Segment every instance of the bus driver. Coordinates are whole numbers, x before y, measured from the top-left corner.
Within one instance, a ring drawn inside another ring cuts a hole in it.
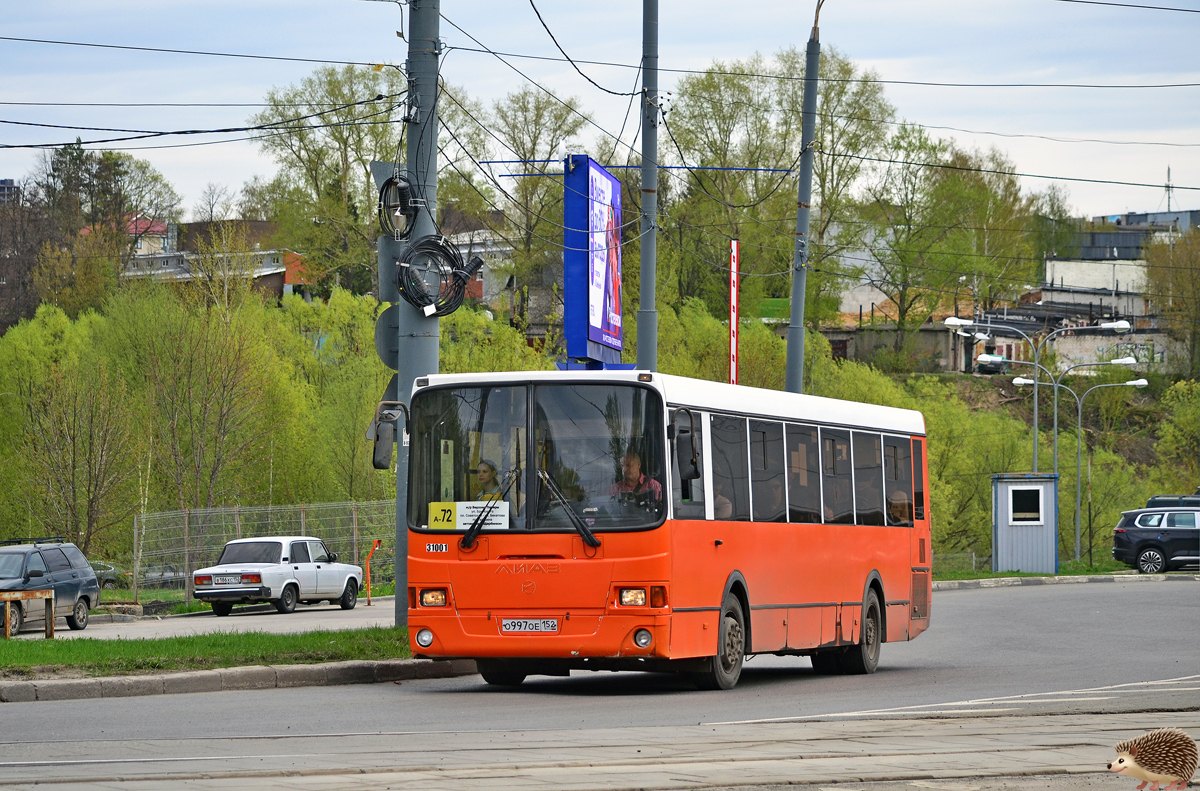
[[[657,480],[647,477],[642,471],[642,461],[639,454],[633,450],[629,450],[622,459],[622,478],[610,488],[610,495],[614,495],[623,500],[628,499],[634,501],[652,500],[656,502],[662,499],[662,486]]]

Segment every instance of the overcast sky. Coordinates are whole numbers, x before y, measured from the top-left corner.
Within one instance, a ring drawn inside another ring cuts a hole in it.
[[[1200,82],[1200,14],[1115,7],[1046,0],[827,0],[821,16],[821,42],[876,70],[883,79],[943,82],[1143,84]],[[997,133],[1132,142],[1132,146],[932,130],[969,147],[1000,147],[1024,173],[1162,184],[1169,165],[1175,185],[1200,187],[1200,87],[1116,89],[1050,88],[958,88],[890,85],[886,94],[905,120],[927,125]],[[351,61],[402,63],[401,7],[376,0],[134,0],[9,2],[0,21],[0,36]],[[81,107],[16,106],[13,102],[206,103],[260,103],[269,89],[298,83],[316,67],[312,64],[99,49],[0,40],[0,120],[133,129],[215,128],[242,124],[255,108]],[[660,0],[661,68],[703,68],[716,59],[742,58],[794,45],[803,49],[812,24],[813,2]],[[641,3],[634,0],[585,3],[539,0],[539,8],[566,51],[576,58],[638,64],[641,46]],[[150,161],[174,184],[189,209],[209,181],[236,189],[254,175],[271,176],[275,166],[248,141],[184,148],[127,150]],[[558,56],[526,0],[442,0],[442,13],[494,50]],[[621,126],[627,102],[597,91],[563,63],[522,60],[513,63],[556,94],[579,96],[601,126],[615,133]],[[1085,216],[1166,209],[1164,189],[1064,182],[1074,211]],[[445,60],[444,76],[486,103],[518,87],[523,79],[490,55],[453,51]],[[0,124],[0,145],[55,142],[103,134]],[[40,153],[26,149],[0,149],[0,178],[23,178],[33,169]],[[635,75],[631,69],[584,66],[593,79],[615,90],[630,91]],[[1200,208],[1200,191],[1178,191],[1172,208]],[[444,21],[441,34],[448,45],[475,45]],[[1200,10],[1198,0],[1162,0],[1163,4]],[[1025,186],[1040,190],[1053,182],[1027,178]],[[659,84],[668,90],[678,75],[663,74]],[[634,118],[624,138],[634,144]]]

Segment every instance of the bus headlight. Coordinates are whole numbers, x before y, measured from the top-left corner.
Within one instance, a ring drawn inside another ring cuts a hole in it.
[[[652,642],[652,636],[651,632],[645,629],[638,629],[635,633],[633,638],[636,645],[640,648],[648,648]]]
[[[418,645],[423,648],[427,648],[432,644],[434,637],[431,631],[427,629],[420,629],[415,636],[415,640]]]
[[[620,590],[619,595],[621,606],[645,606],[647,598],[645,588],[626,588]]]
[[[422,606],[429,607],[442,607],[447,605],[447,594],[445,589],[429,589],[427,590],[422,590],[420,594],[420,602]]]

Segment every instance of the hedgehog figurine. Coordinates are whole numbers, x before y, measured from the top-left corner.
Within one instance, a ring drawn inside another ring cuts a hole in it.
[[[1107,765],[1110,771],[1143,780],[1136,788],[1140,791],[1151,783],[1151,791],[1159,791],[1160,783],[1166,783],[1164,791],[1185,791],[1197,768],[1198,754],[1196,742],[1184,731],[1174,728],[1166,728],[1153,731],[1115,745],[1118,757]]]

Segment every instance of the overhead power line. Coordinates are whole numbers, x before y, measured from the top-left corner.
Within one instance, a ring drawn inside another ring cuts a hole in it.
[[[164,53],[277,61],[360,66],[374,66],[374,63],[338,60],[294,57],[192,50],[83,42],[39,39],[7,36],[0,36],[0,41],[6,41],[119,50]]]
[[[628,92],[620,92],[611,90],[601,85],[581,70],[574,60],[573,61],[558,41],[553,32],[545,21],[533,0],[528,0],[540,23],[551,39],[555,46],[573,68],[585,79],[595,87],[606,93],[616,96],[632,96],[637,95],[638,91]]]
[[[0,101],[0,106],[71,107],[230,107],[293,107],[310,106],[309,104],[252,102],[240,103],[226,102],[222,103],[186,102],[40,102],[18,101]]]
[[[1200,82],[1117,84],[1091,83],[978,83],[862,78],[842,78],[819,76],[819,80],[825,82],[870,82],[887,85],[905,85],[925,87],[966,88],[1053,88],[1076,89],[1163,89],[1200,87]],[[371,62],[222,52],[42,39],[7,36],[0,36],[1,41],[133,51],[292,62],[371,67],[378,64]],[[636,64],[586,60],[495,51],[484,47],[449,46],[445,49],[523,59],[636,69],[641,67]],[[660,67],[658,71],[668,73],[753,77],[802,82],[803,77],[706,69],[676,69]]]
[[[1140,187],[1162,189],[1164,184],[1087,178],[1024,173],[994,169],[969,167],[938,163],[928,163],[872,157],[847,153],[836,153],[820,151],[829,156],[888,164],[894,164],[959,171],[1060,181]],[[1170,188],[1193,191],[1200,191],[1200,186],[1180,186],[1172,184]]]
[[[1055,0],[1061,2],[1130,8],[1138,9],[1170,11],[1192,13],[1200,13],[1200,10],[1187,8],[1155,6],[1147,5],[1126,3],[1108,2],[1101,0]]]
[[[1159,89],[1200,87],[1200,82],[1119,84],[1087,83],[983,83],[948,82],[867,78],[863,77],[845,78],[818,76],[818,80],[824,82],[863,82],[890,85],[906,85],[924,87],[970,88],[1058,88],[1081,89]],[[659,71],[669,73],[750,77],[801,82],[805,78],[773,74],[728,71],[713,69],[684,69],[659,67]],[[447,46],[447,49],[521,59],[560,62],[565,62],[565,58],[498,51],[482,47]],[[575,63],[633,69],[639,66],[626,63],[575,59]]]
[[[313,113],[260,125],[209,129],[197,129],[166,131],[115,129],[108,128],[39,124],[15,121],[0,121],[5,124],[58,128],[82,131],[114,131],[132,133],[127,137],[60,143],[18,144],[0,144],[0,149],[57,148],[76,144],[87,145],[131,141],[170,136],[248,132],[261,130],[291,132],[306,129],[358,125],[365,120],[391,111],[396,105],[390,105],[383,110],[346,122],[341,122],[297,129],[286,129],[287,125],[314,118],[353,107],[394,98],[403,94],[386,95],[380,94],[372,98],[349,103]]]

